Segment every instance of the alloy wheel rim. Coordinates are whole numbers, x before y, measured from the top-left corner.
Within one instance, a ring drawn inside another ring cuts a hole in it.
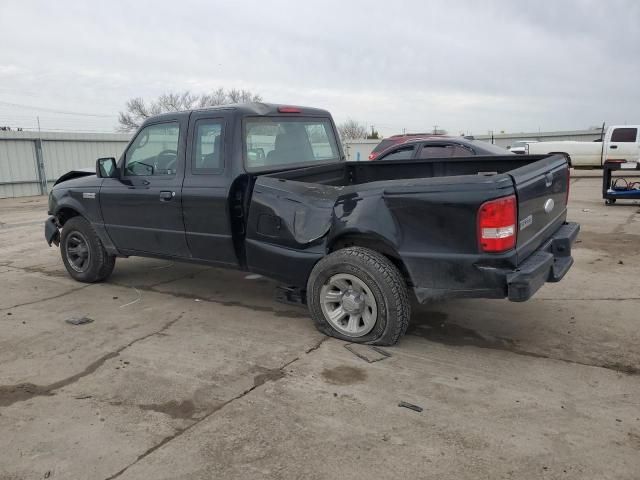
[[[87,239],[79,232],[75,231],[67,236],[65,243],[67,260],[72,269],[78,273],[82,273],[87,270],[90,263],[91,255]]]
[[[330,325],[343,335],[356,338],[366,335],[374,328],[377,320],[377,304],[372,292],[365,282],[352,274],[335,274],[322,287],[320,293],[320,303],[323,315]]]

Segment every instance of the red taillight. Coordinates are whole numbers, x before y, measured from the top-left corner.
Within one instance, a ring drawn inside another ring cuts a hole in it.
[[[373,159],[377,158],[378,154],[377,152],[373,152],[369,154],[368,159],[371,160],[375,160]]]
[[[514,248],[516,243],[517,229],[517,204],[515,195],[510,195],[483,203],[478,212],[478,236],[481,250],[485,252],[503,252]]]
[[[286,106],[282,106],[278,108],[278,112],[281,113],[301,113],[301,111],[300,109],[296,107]]]

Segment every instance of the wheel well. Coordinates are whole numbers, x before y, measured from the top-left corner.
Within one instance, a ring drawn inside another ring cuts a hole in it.
[[[408,286],[412,286],[412,282],[409,273],[400,256],[394,248],[382,239],[363,234],[347,234],[336,239],[328,246],[328,253],[330,253],[345,248],[354,246],[366,248],[377,252],[383,255],[396,266],[404,278]]]
[[[57,212],[56,217],[59,225],[62,226],[70,219],[81,214],[72,208],[68,207],[63,207]]]

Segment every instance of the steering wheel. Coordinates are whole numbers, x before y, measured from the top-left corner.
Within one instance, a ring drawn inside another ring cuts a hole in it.
[[[172,149],[167,149],[160,152],[156,157],[154,162],[156,166],[156,170],[164,170],[168,171],[170,170],[174,170],[177,162],[177,151]],[[160,162],[161,157],[171,155],[175,157],[165,165],[163,169],[157,168],[162,165]]]

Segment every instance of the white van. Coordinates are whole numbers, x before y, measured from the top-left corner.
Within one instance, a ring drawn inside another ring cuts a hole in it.
[[[560,153],[566,156],[571,166],[576,167],[601,167],[606,160],[617,160],[638,161],[640,157],[640,125],[627,125],[623,126],[609,126],[602,142],[558,141],[527,143],[527,154],[539,154]]]

